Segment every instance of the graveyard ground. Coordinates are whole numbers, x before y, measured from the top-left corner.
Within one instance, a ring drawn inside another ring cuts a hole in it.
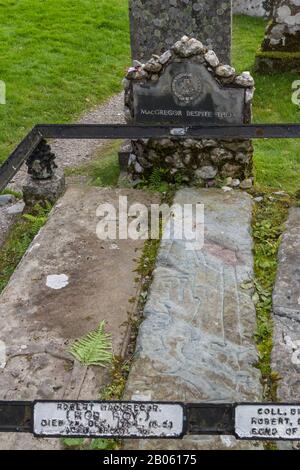
[[[115,0],[114,5],[108,0],[99,0],[97,12],[86,13],[94,1],[81,0],[70,6],[70,2],[54,0],[37,14],[33,7],[37,0],[27,0],[27,7],[19,17],[20,24],[11,21],[20,5],[12,2],[6,9],[12,13],[4,18],[5,26],[0,32],[0,53],[4,57],[0,69],[0,78],[7,82],[9,99],[7,105],[0,107],[0,162],[4,160],[9,152],[36,122],[75,122],[84,112],[120,90],[120,83],[124,69],[129,63],[129,42],[126,0]],[[289,206],[295,202],[288,196],[277,195],[272,191],[282,189],[293,195],[300,187],[300,155],[294,140],[282,141],[255,141],[256,188],[253,195],[258,196],[264,192],[263,201],[255,204],[253,222],[257,326],[255,338],[259,356],[258,367],[262,373],[265,399],[275,400],[278,377],[272,373],[271,352],[273,344],[272,303],[272,293],[277,267],[277,253]],[[300,77],[290,74],[260,76],[253,72],[256,82],[256,93],[254,103],[254,122],[300,122],[300,108],[291,103],[291,84]],[[15,225],[0,255],[0,292],[6,285],[11,275],[33,237],[47,218],[47,212],[36,207],[36,212]],[[95,153],[92,161],[82,162],[75,168],[69,165],[66,174],[71,182],[88,182],[95,186],[116,186],[119,174],[117,155],[119,143],[109,143]],[[264,20],[240,16],[234,18],[234,40],[233,63],[238,70],[253,70],[254,57],[263,37],[265,24]],[[117,363],[113,370],[113,381],[103,398],[119,398],[123,390],[128,369],[124,372]],[[138,274],[151,278],[157,247],[149,242],[140,261],[144,271]],[[153,177],[151,189],[163,191],[168,188],[163,181]],[[44,37],[37,25],[42,24],[52,27],[51,39]],[[32,23],[31,31],[26,24],[28,37],[24,37],[24,18]],[[92,444],[106,447],[114,444],[101,441]],[[57,15],[57,11],[68,14],[70,21],[66,25],[66,17]],[[92,43],[87,40],[91,33],[91,27],[96,40]],[[11,42],[11,47],[7,47],[7,37]],[[149,259],[149,266],[142,264]],[[108,43],[110,52],[107,57]],[[0,0],[0,12],[3,5]],[[78,441],[79,448],[83,441]]]

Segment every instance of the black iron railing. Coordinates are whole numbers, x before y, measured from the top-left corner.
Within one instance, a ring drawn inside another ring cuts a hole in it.
[[[64,125],[57,124],[53,125],[36,125],[11,154],[0,168],[0,191],[4,189],[18,171],[24,162],[31,156],[42,140],[49,139],[134,139],[151,138],[160,139],[174,137],[180,139],[191,138],[198,139],[205,138],[220,139],[224,140],[229,139],[273,139],[300,138],[300,124],[270,124],[248,125],[203,126],[182,127],[166,126],[139,126],[117,125],[100,125],[88,124]]]

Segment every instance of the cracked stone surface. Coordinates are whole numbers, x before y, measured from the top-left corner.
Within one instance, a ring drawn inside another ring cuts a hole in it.
[[[135,281],[136,260],[143,246],[143,241],[124,240],[116,242],[99,240],[96,235],[96,226],[99,220],[96,216],[96,210],[100,203],[111,203],[117,206],[119,202],[119,195],[127,195],[129,204],[138,201],[147,205],[153,202],[159,202],[156,194],[139,191],[70,186],[64,196],[56,205],[43,229],[35,239],[0,297],[0,341],[6,345],[6,363],[0,363],[0,400],[67,399],[97,399],[102,386],[107,384],[109,378],[107,369],[81,366],[67,351],[69,345],[76,339],[95,329],[102,320],[106,320],[106,330],[112,334],[114,353],[119,355],[126,335],[128,314],[134,308],[130,301],[139,291],[139,285]],[[58,439],[36,439],[26,434],[1,434],[0,449],[58,449],[61,443]],[[61,289],[53,288],[58,284],[49,283],[49,277],[55,275]]]
[[[279,401],[292,402],[299,401],[300,391],[300,208],[291,208],[286,226],[286,230],[283,236],[278,258],[279,264],[276,282],[273,295],[274,333],[272,360],[272,369],[277,372],[281,378],[278,388],[277,394]],[[279,443],[280,447],[288,448],[295,447],[295,444],[289,443]]]
[[[205,190],[185,189],[176,193],[175,203],[203,203],[205,208],[205,244],[202,250],[186,250],[185,241],[163,241],[160,250],[154,275],[154,279],[144,313],[145,318],[140,328],[137,344],[136,355],[127,385],[126,398],[137,397],[150,400],[197,402],[259,401],[262,397],[259,371],[252,366],[258,360],[253,338],[256,322],[255,308],[252,299],[253,266],[251,228],[252,203],[249,195],[241,192],[226,193],[213,189]],[[180,441],[159,440],[126,442],[125,449],[251,449],[262,448],[254,443],[238,442],[232,437],[189,436]]]

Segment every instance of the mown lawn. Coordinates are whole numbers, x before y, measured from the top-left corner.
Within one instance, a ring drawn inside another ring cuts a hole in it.
[[[251,70],[255,76],[256,88],[253,110],[255,123],[274,123],[278,122],[289,123],[300,123],[300,107],[292,103],[292,82],[300,79],[299,75],[292,74],[260,75],[253,72],[255,53],[262,41],[264,34],[265,20],[243,16],[235,16],[234,21],[234,35],[233,60],[235,67],[239,70]],[[257,185],[278,188],[293,192],[300,189],[300,141],[294,140],[272,140],[268,141],[255,141],[255,156],[256,178]]]
[[[121,89],[120,82],[129,63],[130,51],[127,0],[0,0],[0,80],[6,81],[7,93],[7,105],[0,105],[0,161],[4,160],[13,148],[35,123],[55,123],[72,121],[85,110],[100,102]]]
[[[4,160],[12,149],[35,123],[72,122],[83,112],[121,89],[120,84],[125,68],[130,62],[129,30],[127,0],[0,0],[0,80],[5,80],[7,87],[7,105],[0,105],[0,162]],[[256,180],[258,185],[284,189],[293,192],[300,188],[300,142],[283,140],[279,141],[255,141]],[[270,76],[260,76],[254,73],[256,81],[256,92],[254,106],[254,122],[300,122],[300,108],[291,102],[292,84],[300,76],[289,74],[282,74]],[[234,20],[233,62],[238,70],[253,70],[255,53],[262,41],[265,25],[265,20],[238,16]]]

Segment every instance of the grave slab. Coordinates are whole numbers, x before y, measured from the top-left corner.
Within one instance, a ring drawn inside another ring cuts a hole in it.
[[[279,266],[273,296],[274,330],[272,361],[272,369],[279,374],[280,378],[277,394],[279,401],[292,402],[299,401],[300,391],[300,208],[291,208],[279,252],[278,258]],[[295,447],[298,444],[288,443],[278,443],[279,447],[287,449]]]
[[[186,250],[185,240],[164,240],[161,246],[154,275],[154,279],[144,313],[145,318],[140,328],[135,359],[127,382],[126,399],[196,402],[211,402],[260,401],[262,396],[259,371],[253,366],[257,359],[257,354],[253,339],[256,323],[255,307],[252,300],[253,263],[251,229],[252,203],[249,194],[238,192],[225,193],[216,189],[183,189],[176,193],[175,203],[184,204],[203,203],[205,210],[205,243],[203,249]],[[237,442],[234,437],[188,436],[180,441],[162,440],[126,441],[125,449],[170,450],[225,449],[261,449],[256,443]]]
[[[96,234],[96,226],[100,219],[95,216],[98,204],[111,203],[117,207],[120,196],[128,196],[128,203],[138,202],[148,205],[152,202],[158,202],[158,196],[141,191],[97,188],[81,186],[70,186],[64,196],[56,205],[44,227],[32,243],[0,298],[0,340],[6,345],[6,362],[0,369],[0,400],[69,399],[98,399],[101,387],[109,381],[108,371],[99,367],[86,367],[75,361],[67,351],[70,344],[98,326],[101,321],[106,320],[106,331],[112,334],[114,354],[120,354],[126,332],[128,317],[133,308],[130,299],[136,296],[139,290],[134,270],[143,246],[143,241],[122,240],[115,242],[99,240]],[[60,440],[36,439],[26,434],[1,434],[0,449],[60,449]]]

